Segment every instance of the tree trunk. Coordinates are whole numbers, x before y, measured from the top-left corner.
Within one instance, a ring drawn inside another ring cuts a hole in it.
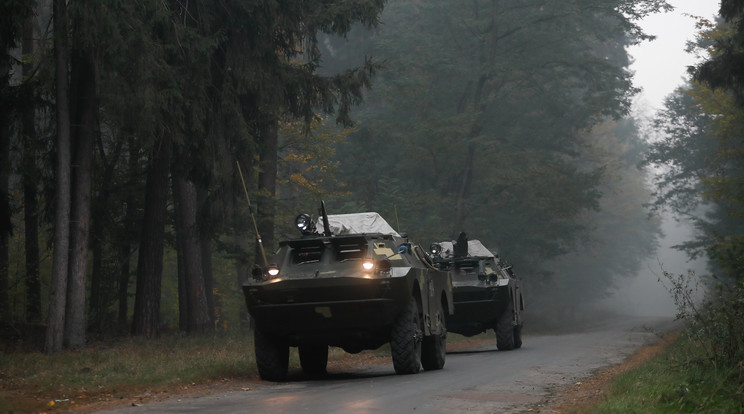
[[[184,332],[189,332],[189,318],[188,295],[186,276],[185,265],[184,263],[183,242],[182,238],[185,237],[177,231],[176,237],[177,249],[176,247],[177,261],[177,275],[178,289],[179,331]],[[176,228],[180,228],[179,220],[181,219],[176,218]]]
[[[99,218],[98,212],[99,208],[93,207],[94,212],[94,217],[92,225],[91,236],[93,241],[90,248],[92,256],[92,268],[90,286],[90,298],[87,321],[88,330],[95,333],[103,333],[106,323],[106,319],[105,315],[109,300],[108,297],[109,291],[105,287],[108,278],[103,268],[104,245],[103,240],[104,236],[102,222]],[[97,200],[96,205],[100,205],[101,200]]]
[[[12,232],[9,185],[10,163],[10,115],[12,102],[9,91],[10,87],[11,49],[15,48],[14,30],[5,30],[8,24],[3,15],[3,32],[0,36],[0,52],[2,56],[0,63],[0,323],[12,321],[9,293],[9,239]]]
[[[11,218],[9,186],[10,147],[9,144],[10,138],[9,117],[4,108],[0,108],[0,143],[0,322],[11,322],[11,311],[9,297],[9,240],[11,233]],[[6,73],[0,73],[0,82],[7,83],[8,79],[7,71],[3,65],[2,71]]]
[[[210,326],[214,327],[216,322],[217,315],[221,315],[221,310],[216,308],[218,307],[214,296],[214,283],[212,263],[212,251],[211,238],[202,236],[200,239],[200,246],[202,262],[202,271],[205,287],[205,293],[207,304],[207,309],[210,321]]]
[[[203,186],[197,186],[197,195],[198,205],[202,207],[198,213],[200,246],[202,262],[202,270],[205,286],[205,292],[210,320],[211,325],[215,326],[217,314],[214,292],[214,279],[213,274],[212,259],[211,228],[210,224],[212,219],[211,214],[210,202],[207,189]]]
[[[185,284],[184,289],[179,288],[179,292],[186,292],[187,332],[205,332],[213,330],[206,295],[206,289],[203,274],[203,267],[197,220],[197,192],[195,184],[179,174],[174,174],[176,206],[178,218],[179,245],[181,253],[181,259],[178,263],[183,265],[183,280]]]
[[[103,222],[111,219],[107,206],[114,191],[112,187],[119,159],[124,145],[123,140],[117,143],[111,152],[113,156],[107,160],[100,134],[96,135],[97,148],[101,156],[103,171],[98,181],[101,185],[95,192],[96,196],[92,203],[92,225],[90,246],[93,259],[89,294],[90,300],[88,311],[88,329],[97,333],[104,333],[112,322],[110,307],[116,297],[116,285],[121,273],[117,273],[111,266],[104,266],[104,256],[108,254],[113,255],[113,251],[120,253],[124,245],[126,250],[122,259],[129,256],[129,239],[116,239],[115,233],[107,229]],[[124,267],[124,262],[119,261],[118,268]],[[113,237],[117,242],[107,242]],[[125,217],[128,212],[125,206]]]
[[[473,164],[475,155],[475,147],[473,143],[469,141],[468,145],[466,161],[463,164],[463,175],[460,187],[458,191],[456,203],[456,214],[454,222],[454,227],[451,234],[453,238],[462,231],[464,231],[465,205],[464,207],[465,199],[467,198],[472,177]]]
[[[165,229],[168,186],[168,175],[171,151],[171,143],[170,136],[165,135],[156,144],[151,157],[147,179],[145,199],[145,207],[137,267],[137,281],[132,328],[132,334],[151,338],[159,335],[159,317]]]
[[[120,247],[120,268],[117,293],[118,301],[117,324],[120,330],[123,331],[127,325],[128,315],[128,290],[130,275],[130,257],[132,253],[130,244],[126,240]]]
[[[74,150],[71,221],[70,229],[71,241],[65,332],[65,346],[73,348],[84,346],[86,326],[85,299],[91,213],[91,202],[93,145],[97,128],[96,69],[94,56],[90,47],[83,50],[77,49],[73,54],[72,67],[73,71],[72,94],[74,98],[73,111],[74,115],[73,134]]]
[[[39,272],[39,261],[38,208],[37,195],[38,191],[39,173],[36,163],[37,157],[37,138],[35,129],[35,100],[30,100],[34,103],[25,106],[22,113],[23,157],[22,174],[24,205],[25,264],[26,274],[25,278],[26,296],[26,321],[32,323],[41,322],[41,288]],[[25,22],[23,30],[22,54],[28,56],[34,53],[33,27],[34,17],[30,15]],[[33,70],[33,65],[24,62],[22,69],[26,82],[30,82],[30,76]],[[27,90],[31,91],[30,86]]]
[[[274,116],[270,116],[260,127],[258,133],[260,141],[260,152],[258,186],[258,231],[262,238],[264,251],[269,251],[273,250],[273,244],[275,224],[274,222],[275,208],[276,183],[278,166],[278,121]],[[262,253],[258,249],[256,257],[261,258]]]
[[[128,315],[128,305],[131,255],[133,254],[133,242],[127,238],[122,243],[120,253],[120,274],[118,284],[118,324],[123,331],[127,325]],[[132,182],[136,182],[139,172],[138,164],[139,149],[133,136],[129,134],[128,144],[127,144],[129,152],[128,159],[129,166],[128,174]],[[136,220],[136,198],[132,191],[129,191],[127,197],[124,226],[132,226]]]
[[[180,190],[177,184],[178,180],[177,175],[173,172],[173,195],[176,212],[175,216],[176,240],[177,272],[179,331],[184,332],[188,332],[189,319],[188,296],[185,266],[184,259],[184,240],[185,234],[181,229],[183,228],[181,211],[179,205],[181,196],[179,192]]]
[[[55,73],[56,99],[56,125],[57,129],[56,152],[55,222],[53,262],[52,267],[52,282],[50,296],[47,328],[45,338],[45,353],[51,353],[61,350],[63,346],[68,269],[71,184],[70,171],[71,152],[70,143],[70,118],[68,72],[67,17],[66,0],[53,0],[54,24]]]

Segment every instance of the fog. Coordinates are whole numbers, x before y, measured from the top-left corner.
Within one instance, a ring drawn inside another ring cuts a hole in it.
[[[698,275],[702,275],[706,272],[705,261],[701,259],[691,261],[685,253],[672,247],[673,246],[693,239],[693,230],[690,224],[685,222],[678,222],[669,217],[663,217],[661,227],[664,235],[655,256],[646,260],[641,270],[634,278],[623,281],[611,298],[603,301],[602,305],[617,313],[642,316],[675,316],[676,309],[672,296],[668,291],[669,281],[664,279],[662,271],[678,274],[687,274],[689,270],[693,270]],[[701,290],[698,295],[703,295]]]

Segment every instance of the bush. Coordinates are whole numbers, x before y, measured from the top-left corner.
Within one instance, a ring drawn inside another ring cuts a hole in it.
[[[697,300],[697,292],[702,284],[694,272],[690,271],[687,275],[677,275],[664,271],[664,277],[672,284],[669,288],[677,307],[677,319],[685,320],[687,324],[684,333],[692,341],[705,350],[705,362],[713,364],[715,368],[732,370],[732,375],[744,382],[744,282],[728,282],[714,278],[703,300]]]

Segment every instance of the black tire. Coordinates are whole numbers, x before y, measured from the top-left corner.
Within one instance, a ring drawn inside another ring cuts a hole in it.
[[[512,313],[509,307],[500,317],[494,330],[496,335],[497,345],[498,350],[511,350],[515,348],[515,335],[514,326],[512,320]]]
[[[437,312],[435,319],[439,333],[432,334],[423,338],[422,347],[422,355],[421,362],[424,370],[437,370],[442,369],[445,363],[446,355],[446,339],[447,335],[446,324],[441,307]]]
[[[267,333],[256,327],[254,331],[254,343],[256,363],[260,377],[264,380],[278,382],[285,381],[287,377],[289,356],[289,345],[285,342]]]
[[[319,376],[325,374],[328,360],[328,345],[321,345],[313,344],[311,345],[299,345],[298,350],[302,369],[305,374],[312,376]]]
[[[398,316],[392,326],[390,346],[393,363],[396,374],[413,374],[419,372],[420,366],[422,347],[422,340],[423,334],[417,301],[413,297],[408,306]]]
[[[522,344],[522,340],[521,336],[522,324],[514,326],[514,348],[517,349],[521,348]]]

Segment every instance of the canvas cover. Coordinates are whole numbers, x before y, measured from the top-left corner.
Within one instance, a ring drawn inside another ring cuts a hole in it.
[[[473,257],[496,257],[478,240],[468,240],[468,256]],[[444,258],[450,258],[454,256],[454,243],[450,241],[439,242],[442,248],[441,256]]]
[[[333,235],[341,235],[370,233],[379,233],[400,236],[377,212],[366,212],[364,213],[342,214],[328,215],[329,226]],[[319,221],[322,228],[322,216]]]

